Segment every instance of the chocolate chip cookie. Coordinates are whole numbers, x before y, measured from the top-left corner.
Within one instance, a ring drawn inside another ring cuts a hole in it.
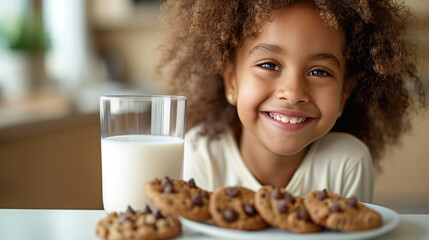
[[[213,222],[217,225],[221,227],[239,230],[259,230],[268,227],[268,225],[261,217],[258,213],[254,205],[254,197],[255,193],[251,190],[241,187],[235,186],[233,187],[223,187],[214,192],[210,199],[209,209]]]
[[[313,221],[318,224],[333,230],[337,230],[345,232],[352,232],[366,230],[376,228],[382,226],[382,216],[377,212],[360,203],[356,198],[345,198],[324,189],[323,191],[316,190],[306,195],[304,203]]]
[[[208,208],[210,193],[198,187],[192,178],[188,181],[173,179],[166,177],[162,179],[155,178],[144,185],[144,193],[153,203],[157,208],[169,214],[176,215],[192,220],[200,221],[208,219],[210,216]]]
[[[304,206],[303,198],[291,194],[284,189],[277,188],[272,186],[264,186],[258,190],[255,195],[255,206],[262,218],[270,224],[283,230],[288,230],[297,233],[307,233],[318,232],[322,230],[322,228],[313,222]]]
[[[96,224],[96,235],[102,239],[111,240],[140,239],[152,239],[156,240],[161,239],[169,239],[175,237],[181,233],[181,223],[176,217],[163,215],[160,211],[153,211],[147,206],[143,211],[136,211],[129,207],[126,212],[112,212],[102,219]]]

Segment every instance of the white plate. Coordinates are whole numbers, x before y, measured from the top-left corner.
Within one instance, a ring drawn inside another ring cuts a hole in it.
[[[279,230],[277,227],[259,231],[241,231],[222,228],[212,225],[200,222],[192,221],[187,219],[181,218],[183,225],[191,229],[206,235],[227,239],[244,239],[248,240],[257,239],[268,239],[273,240],[277,239],[298,240],[306,239],[313,240],[325,240],[348,239],[367,239],[387,233],[396,227],[400,223],[400,218],[398,214],[392,210],[381,206],[370,204],[364,204],[367,206],[378,212],[382,215],[383,221],[382,227],[376,229],[351,233],[346,233],[329,231],[325,231],[317,233],[303,234],[298,234],[286,231]]]

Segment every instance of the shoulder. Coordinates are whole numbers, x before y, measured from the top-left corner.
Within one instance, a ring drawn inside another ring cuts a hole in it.
[[[185,135],[185,140],[194,141],[195,141],[197,137],[201,135],[202,127],[201,125],[198,125],[188,130]]]
[[[185,148],[187,148],[190,150],[199,151],[204,150],[208,150],[214,146],[218,145],[222,138],[224,138],[225,133],[221,133],[220,135],[215,138],[210,138],[202,133],[203,129],[201,125],[198,125],[188,130],[185,135]]]
[[[206,155],[209,148],[208,137],[205,136],[201,134],[201,130],[202,130],[201,126],[197,126],[187,131],[185,135],[185,160],[190,157],[195,158],[199,158],[203,157],[200,155]]]
[[[202,127],[198,126],[187,131],[185,138],[184,165],[184,170],[183,175],[185,179],[193,177],[204,189],[213,190],[219,180],[219,174],[221,170],[225,168],[227,164],[226,157],[228,150],[227,146],[228,138],[228,131],[221,133],[217,138],[213,139],[201,134]]]
[[[201,135],[201,126],[197,126],[188,130],[185,134],[185,145],[196,144],[197,141],[202,139],[199,138],[203,137]],[[205,137],[204,139],[206,139]]]
[[[372,162],[370,151],[366,144],[351,134],[339,132],[332,132],[317,140],[313,145],[311,151],[311,158],[315,160],[314,164],[321,166],[329,166],[338,170],[342,168],[347,171],[350,171],[360,165],[371,166]]]
[[[368,149],[367,145],[362,141],[358,138],[348,133],[340,132],[330,132],[320,139],[322,143],[327,144],[332,144],[344,146],[348,146],[361,149]]]
[[[227,159],[231,158],[231,152],[235,152],[236,144],[232,136],[232,132],[228,127],[222,132],[215,137],[210,137],[201,134],[202,132],[202,127],[198,126],[191,129],[186,133],[185,140],[185,159],[193,158],[199,161],[204,161],[208,163],[206,164],[218,165],[222,168],[227,163]]]
[[[325,187],[343,196],[356,196],[360,199],[371,202],[372,198],[373,184],[372,158],[369,149],[364,142],[350,134],[339,132],[331,132],[326,135],[315,142],[309,152],[310,156],[306,165],[311,172],[317,186],[320,182],[325,183]]]
[[[365,143],[356,137],[350,134],[341,132],[331,132],[321,138],[317,141],[317,146],[318,154],[327,154],[331,155],[331,154],[335,153],[335,155],[345,155],[349,156],[357,154],[369,154],[369,149]]]
[[[185,135],[184,156],[183,175],[183,179],[187,179],[194,178],[195,182],[201,187],[205,189],[209,189],[211,184],[209,181],[210,177],[208,176],[210,172],[210,155],[208,151],[207,144],[207,138],[200,135],[201,129],[200,127],[196,127],[187,131]]]

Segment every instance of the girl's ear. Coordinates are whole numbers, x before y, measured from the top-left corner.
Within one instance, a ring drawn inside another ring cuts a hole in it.
[[[238,89],[237,88],[237,82],[232,64],[227,64],[227,65],[222,73],[225,89],[225,96],[228,101],[231,105],[236,106]]]

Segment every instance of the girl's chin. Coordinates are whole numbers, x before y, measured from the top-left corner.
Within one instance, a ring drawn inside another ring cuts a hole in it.
[[[267,149],[278,156],[291,157],[301,154],[307,150],[308,145],[294,146],[286,147],[283,145],[277,146],[267,146]]]

